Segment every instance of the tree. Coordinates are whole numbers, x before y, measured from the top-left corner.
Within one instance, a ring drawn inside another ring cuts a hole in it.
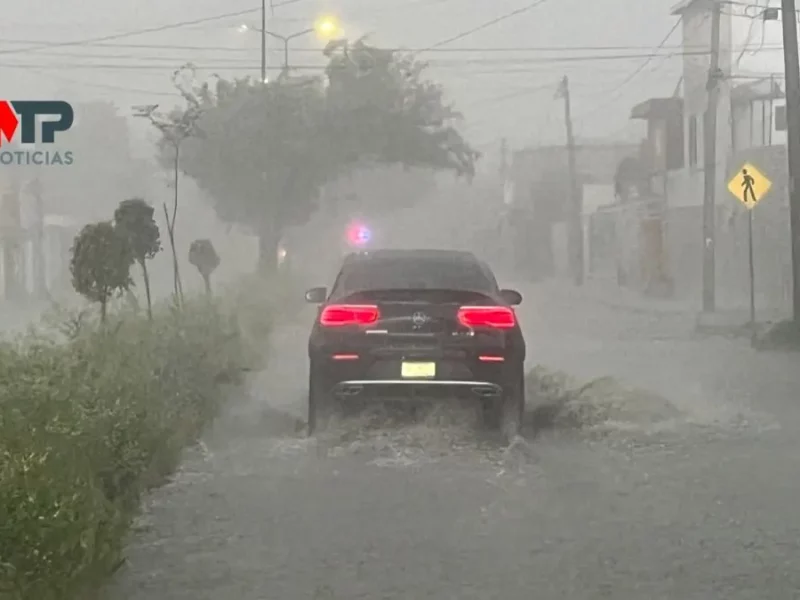
[[[146,261],[152,259],[162,249],[159,229],[154,217],[155,209],[140,198],[132,198],[121,202],[114,213],[114,221],[116,229],[127,242],[135,260],[141,266],[144,282],[147,302],[148,318],[152,321],[152,302],[149,276]]]
[[[99,222],[86,225],[76,237],[73,244],[70,268],[74,289],[89,300],[100,304],[102,323],[106,321],[108,300],[117,292],[126,292],[132,284],[130,269],[134,261],[133,253],[127,241],[114,226],[111,222]]]
[[[180,307],[183,300],[183,294],[175,238],[175,225],[178,211],[181,149],[186,140],[198,134],[197,123],[201,115],[202,106],[193,91],[186,89],[186,81],[194,79],[195,67],[189,63],[174,71],[172,81],[187,103],[187,107],[183,110],[176,109],[166,115],[157,111],[159,104],[134,106],[136,116],[148,119],[161,134],[159,142],[160,160],[173,174],[172,186],[174,191],[173,208],[171,218],[165,202],[163,207],[173,260],[174,288],[175,300]]]
[[[206,293],[211,296],[211,291],[210,278],[213,272],[220,265],[220,259],[213,246],[212,242],[207,239],[198,239],[191,243],[189,251],[189,262],[197,268],[205,284]]]
[[[197,116],[198,135],[185,140],[181,152],[181,169],[212,197],[217,215],[224,221],[248,225],[259,238],[261,268],[275,268],[278,242],[286,227],[305,223],[316,208],[322,186],[353,170],[394,164],[438,170],[445,169],[471,177],[478,155],[456,131],[454,124],[461,116],[443,102],[442,88],[423,79],[424,65],[410,56],[369,46],[362,39],[352,44],[341,42],[325,48],[329,61],[325,77],[281,77],[265,85],[246,79],[228,81],[218,78],[213,90],[209,83],[181,87],[187,106],[170,117],[177,125],[189,114]],[[160,148],[162,162],[173,164],[166,138]]]
[[[329,44],[324,53],[330,60],[325,72],[329,82],[327,90],[328,108],[337,118],[328,120],[329,130],[326,137],[333,142],[337,153],[344,156],[344,163],[348,167],[376,164],[400,164],[404,166],[453,171],[457,174],[472,177],[480,154],[467,143],[454,125],[464,118],[452,105],[445,102],[443,86],[425,79],[426,63],[419,61],[410,53],[401,53],[372,46],[362,38],[352,43],[343,40]]]

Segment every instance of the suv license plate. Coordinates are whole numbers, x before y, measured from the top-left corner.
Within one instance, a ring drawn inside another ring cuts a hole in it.
[[[401,366],[401,376],[404,378],[433,378],[436,374],[436,363],[432,362],[403,362]]]

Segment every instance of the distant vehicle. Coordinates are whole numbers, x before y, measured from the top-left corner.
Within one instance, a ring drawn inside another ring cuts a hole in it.
[[[346,257],[329,293],[325,286],[307,290],[305,301],[321,305],[307,345],[310,364],[308,407],[309,434],[320,428],[351,398],[469,396],[482,401],[486,423],[501,430],[509,439],[521,431],[525,400],[524,379],[525,342],[513,308],[523,300],[519,292],[500,288],[489,266],[469,252],[438,250],[380,250],[352,253]]]
[[[349,224],[346,231],[347,244],[352,248],[364,248],[369,245],[372,240],[373,235],[371,230],[368,225],[359,221],[354,221]]]

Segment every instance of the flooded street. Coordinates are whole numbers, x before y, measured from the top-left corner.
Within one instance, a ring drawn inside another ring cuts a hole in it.
[[[536,430],[535,399],[529,400],[529,437],[506,448],[457,420],[390,426],[365,425],[364,419],[344,423],[314,440],[297,431],[305,410],[307,325],[287,326],[273,335],[270,368],[253,379],[250,395],[235,402],[168,486],[153,492],[130,544],[129,561],[107,593],[114,600],[371,598],[376,599],[623,599],[794,598],[800,586],[800,529],[796,509],[800,486],[796,473],[799,372],[791,367],[794,355],[758,354],[736,340],[696,338],[682,316],[626,313],[586,304],[570,291],[544,286],[523,290],[526,299],[519,312],[528,342],[531,363],[565,371],[582,379],[610,375],[652,393],[629,399],[603,429]]]

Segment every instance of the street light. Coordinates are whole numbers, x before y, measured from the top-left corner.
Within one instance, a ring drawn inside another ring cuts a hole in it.
[[[258,31],[261,35],[262,46],[261,61],[261,78],[262,82],[267,82],[266,71],[266,36],[270,36],[283,42],[284,46],[284,51],[283,74],[288,73],[289,67],[289,44],[294,39],[312,33],[316,33],[319,38],[327,40],[342,32],[336,19],[330,16],[325,16],[318,19],[314,24],[314,26],[294,33],[287,36],[281,35],[270,31],[265,28],[265,10],[262,14],[262,28],[257,28],[246,25],[242,25],[238,28],[240,32],[251,31]]]

